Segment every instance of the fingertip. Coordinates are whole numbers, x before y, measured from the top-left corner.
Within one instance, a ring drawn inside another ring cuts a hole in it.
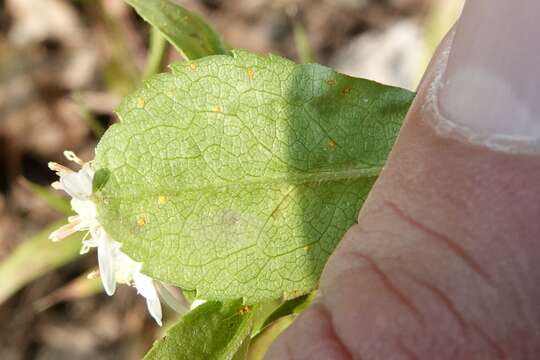
[[[462,141],[479,145],[498,151],[513,153],[531,153],[538,154],[540,150],[540,122],[537,115],[540,109],[537,99],[540,76],[540,63],[536,60],[540,52],[540,42],[533,40],[540,36],[540,25],[537,20],[537,14],[540,9],[540,3],[533,0],[520,0],[513,2],[501,0],[476,0],[467,2],[462,15],[456,27],[456,31],[447,57],[442,56],[438,74],[434,77],[429,95],[430,107],[435,115],[429,120],[440,135],[453,137]]]
[[[349,360],[353,358],[350,352],[345,345],[341,342],[340,335],[336,333],[329,313],[322,302],[315,302],[303,313],[295,321],[278,339],[270,348],[264,360],[325,360],[329,359],[336,360]]]

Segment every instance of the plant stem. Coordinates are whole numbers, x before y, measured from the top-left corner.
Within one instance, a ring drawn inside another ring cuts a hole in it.
[[[301,63],[313,63],[315,60],[314,54],[310,44],[308,35],[303,25],[298,21],[293,19],[293,33],[295,45],[298,53],[299,59]]]
[[[150,46],[147,61],[144,72],[143,79],[146,79],[151,76],[160,72],[162,68],[163,61],[168,47],[168,44],[166,40],[155,27],[151,27],[150,38]]]
[[[80,93],[76,92],[73,96],[74,101],[77,105],[81,114],[98,140],[102,137],[105,132],[105,129],[93,114],[91,113],[86,105],[84,100]]]

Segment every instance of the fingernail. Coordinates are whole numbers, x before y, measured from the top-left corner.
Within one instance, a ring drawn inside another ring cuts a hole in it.
[[[431,88],[431,94],[427,97],[435,112],[434,128],[442,135],[456,137],[468,142],[489,147],[495,150],[514,153],[540,153],[540,23],[538,19],[540,12],[540,2],[536,0],[469,0],[466,4],[447,53],[442,56],[439,64],[440,70]]]

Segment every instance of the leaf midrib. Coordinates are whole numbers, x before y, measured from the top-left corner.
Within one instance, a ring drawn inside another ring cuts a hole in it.
[[[129,198],[138,197],[150,197],[159,194],[171,195],[189,192],[202,192],[206,190],[212,190],[237,187],[247,187],[266,184],[283,184],[299,186],[308,184],[330,182],[337,182],[347,180],[353,180],[361,178],[370,178],[377,177],[382,170],[382,166],[378,167],[357,169],[350,169],[331,172],[319,172],[299,174],[292,176],[258,179],[245,179],[242,181],[237,181],[231,180],[230,184],[220,184],[204,186],[196,186],[185,188],[171,190],[162,188],[158,190],[148,190],[144,189],[144,193],[133,195],[132,193],[128,196],[121,196],[107,197],[110,198],[119,199],[129,197]]]

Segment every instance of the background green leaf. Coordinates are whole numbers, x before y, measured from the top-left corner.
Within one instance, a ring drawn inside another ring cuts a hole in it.
[[[214,360],[231,359],[240,348],[250,331],[252,314],[239,300],[226,303],[210,302],[201,305],[181,318],[180,322],[170,329],[163,339],[156,342],[149,353],[145,356],[145,360],[155,360],[170,359],[203,360],[210,359]]]
[[[250,304],[281,298],[293,298],[309,292],[316,286],[325,262],[345,232],[356,220],[358,211],[381,169],[392,146],[413,96],[411,92],[343,75],[320,65],[298,65],[277,56],[262,57],[238,50],[231,56],[216,56],[171,66],[174,73],[159,75],[146,82],[144,87],[125,99],[118,111],[121,122],[110,127],[97,147],[95,165],[110,170],[110,180],[95,197],[101,224],[113,238],[123,243],[123,251],[144,264],[143,271],[155,278],[188,290],[196,289],[198,298],[216,300],[243,298]]]
[[[20,181],[20,184],[31,191],[34,195],[42,200],[46,203],[52,208],[61,213],[68,216],[74,213],[71,207],[70,202],[66,197],[60,195],[56,192],[52,190],[51,186],[46,187],[42,185],[24,179]]]
[[[226,47],[219,36],[205,20],[200,16],[189,11],[169,0],[126,0],[126,2],[132,6],[143,19],[159,30],[166,39],[171,43],[188,59],[197,59],[205,56],[221,54],[227,54]]]
[[[49,234],[65,223],[65,221],[60,221],[55,223],[41,231],[37,234],[17,247],[9,256],[9,257],[0,263],[0,304],[28,283],[41,276],[72,261],[79,256],[82,238],[84,234],[79,232],[59,242],[53,242],[48,239]]]

